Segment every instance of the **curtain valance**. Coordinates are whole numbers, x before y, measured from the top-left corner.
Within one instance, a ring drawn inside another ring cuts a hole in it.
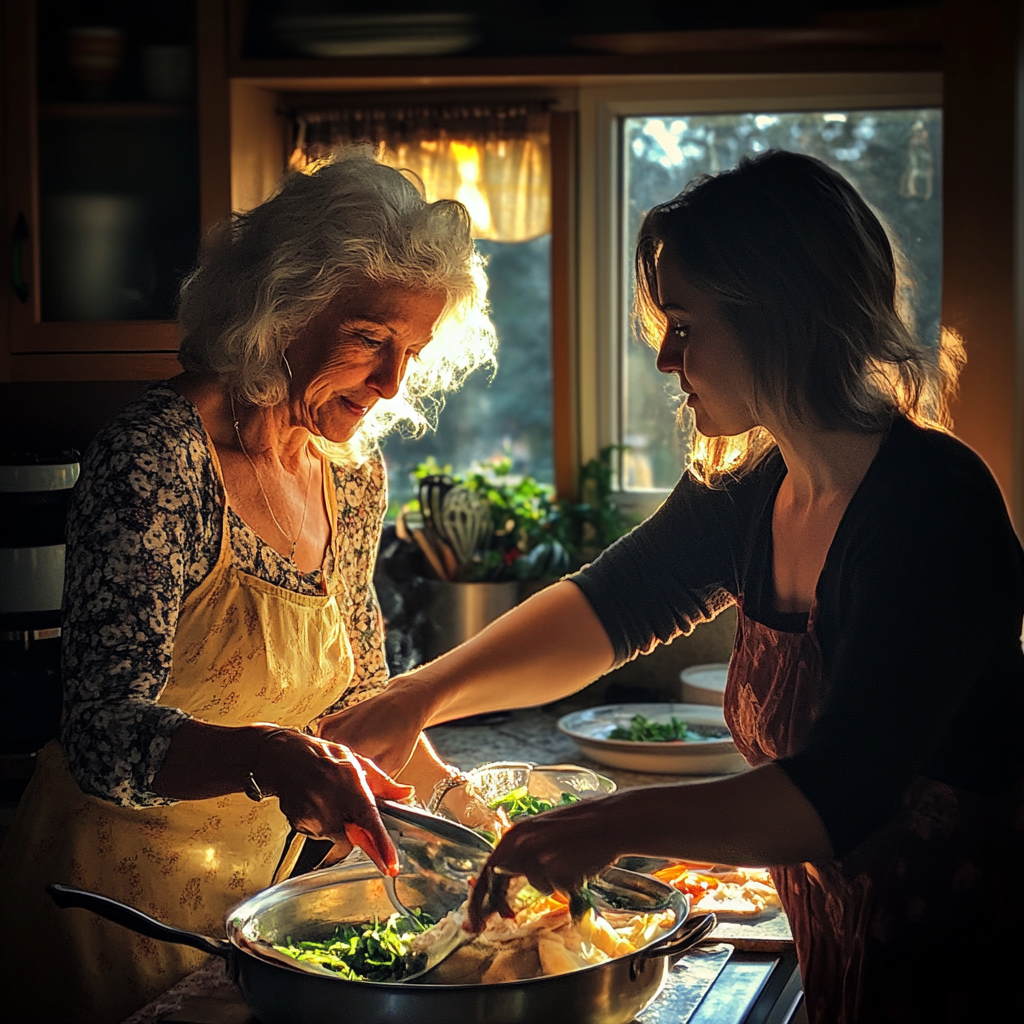
[[[550,161],[548,103],[468,103],[436,104],[411,103],[293,111],[293,143],[289,166],[299,170],[346,144],[369,143],[376,147],[380,160],[392,167],[411,172],[422,184],[427,200],[457,199],[470,210],[475,237],[498,241],[525,241],[550,231]]]

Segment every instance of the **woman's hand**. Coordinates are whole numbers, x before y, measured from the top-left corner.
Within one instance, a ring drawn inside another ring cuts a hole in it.
[[[511,826],[504,810],[490,808],[487,803],[464,785],[460,785],[449,791],[440,802],[439,808],[469,828],[486,830],[498,839]]]
[[[396,678],[383,692],[342,711],[323,717],[317,726],[318,735],[334,743],[342,744],[379,765],[390,775],[397,776],[408,763],[414,751],[427,715],[419,711],[412,687],[403,686],[401,678]]]
[[[514,876],[525,875],[532,886],[545,894],[555,891],[569,892],[580,887],[587,878],[593,877],[627,851],[628,819],[624,822],[615,797],[589,799],[549,811],[518,823],[508,831],[484,867],[471,895],[468,913],[469,928],[480,932],[490,914],[496,912],[505,917],[514,916],[507,901],[508,884]]]
[[[313,838],[334,840],[336,845],[324,860],[323,867],[340,860],[355,845],[362,848],[382,872],[393,876],[399,873],[398,855],[375,807],[375,797],[402,801],[412,793],[411,787],[396,783],[370,761],[355,754],[344,746],[287,729],[274,729],[263,739],[252,773],[262,790],[278,797],[282,812],[297,831]]]

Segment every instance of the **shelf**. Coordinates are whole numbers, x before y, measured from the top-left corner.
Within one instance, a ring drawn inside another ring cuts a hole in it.
[[[102,381],[157,380],[169,378],[183,372],[174,352],[94,352],[88,353],[16,354],[10,358],[11,381]]]
[[[229,79],[288,90],[325,88],[340,81],[353,88],[365,82],[367,88],[387,87],[387,82],[418,87],[481,84],[591,84],[624,76],[647,77],[711,74],[804,73],[872,71],[942,71],[942,48],[933,42],[872,48],[854,44],[821,49],[785,48],[694,50],[672,53],[577,53],[525,56],[519,55],[422,57],[239,59],[228,62]]]
[[[24,343],[13,342],[12,353],[19,355],[59,353],[87,353],[108,352],[112,353],[175,352],[178,347],[177,323],[173,321],[99,321],[65,322],[43,321],[31,326]]]
[[[195,105],[186,103],[150,103],[142,102],[120,103],[80,102],[41,103],[39,110],[41,119],[102,119],[125,120],[174,119],[194,118],[196,114]]]

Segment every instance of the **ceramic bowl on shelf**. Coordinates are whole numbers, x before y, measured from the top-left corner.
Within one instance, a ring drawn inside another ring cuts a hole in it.
[[[689,703],[638,703],[606,705],[577,711],[562,717],[558,723],[559,730],[570,737],[586,756],[599,763],[636,772],[663,774],[702,775],[732,774],[743,770],[748,766],[733,742],[726,726],[722,707]],[[610,738],[615,729],[628,729],[637,714],[657,724],[668,724],[673,717],[707,735],[691,741],[637,741]]]

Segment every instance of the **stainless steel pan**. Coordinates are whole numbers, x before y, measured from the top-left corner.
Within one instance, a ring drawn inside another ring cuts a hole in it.
[[[268,951],[268,945],[293,935],[313,939],[329,936],[337,924],[386,917],[392,912],[379,872],[369,863],[346,864],[301,876],[263,890],[233,910],[226,921],[226,938],[213,938],[171,927],[106,897],[65,886],[49,885],[50,894],[61,907],[82,907],[152,938],[187,945],[226,959],[228,973],[238,985],[253,1014],[266,1024],[360,1024],[457,1022],[467,1024],[549,1024],[553,1014],[577,1024],[626,1024],[655,998],[664,984],[670,960],[704,938],[715,924],[713,914],[689,922],[687,897],[653,878],[610,867],[602,878],[639,910],[667,904],[677,911],[677,923],[671,932],[633,954],[567,974],[489,985],[430,985],[360,982],[311,972]],[[416,872],[399,876],[397,889],[403,902],[439,917],[463,902],[466,884]]]

